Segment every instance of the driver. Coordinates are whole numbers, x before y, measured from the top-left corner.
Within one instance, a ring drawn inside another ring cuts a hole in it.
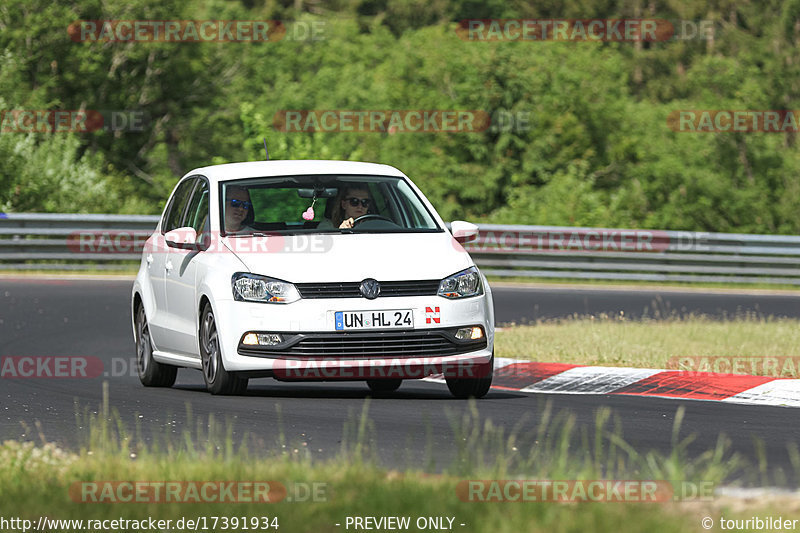
[[[246,188],[238,186],[229,186],[226,190],[225,223],[225,233],[236,233],[246,231],[252,229],[249,224],[253,219],[253,207],[249,192]]]
[[[371,208],[374,206],[369,190],[365,184],[352,184],[342,188],[339,192],[338,199],[333,209],[331,216],[331,220],[327,225],[325,219],[321,222],[319,227],[337,227],[341,229],[347,229],[353,227],[354,220],[369,213]]]

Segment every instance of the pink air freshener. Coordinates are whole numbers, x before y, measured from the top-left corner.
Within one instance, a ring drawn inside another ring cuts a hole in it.
[[[306,211],[302,213],[302,218],[307,221],[310,221],[314,219],[315,213],[313,207],[315,205],[316,201],[316,195],[312,198],[312,203]]]

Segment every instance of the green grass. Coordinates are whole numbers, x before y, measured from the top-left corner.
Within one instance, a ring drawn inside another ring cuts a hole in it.
[[[279,426],[275,428],[274,443],[265,447],[248,438],[234,443],[231,424],[211,418],[193,420],[181,436],[160,435],[147,445],[139,428],[129,428],[105,401],[96,414],[78,413],[78,422],[87,429],[83,443],[76,451],[66,451],[45,443],[44,428],[36,426],[43,444],[7,442],[0,445],[0,516],[15,516],[37,521],[39,516],[64,519],[178,519],[183,516],[277,517],[282,531],[345,531],[346,516],[453,516],[456,530],[480,532],[560,531],[695,531],[703,516],[749,517],[779,509],[767,501],[747,507],[738,498],[660,503],[615,503],[487,502],[463,501],[456,489],[465,480],[519,479],[538,480],[612,479],[665,480],[678,486],[681,482],[720,484],[731,476],[757,482],[764,468],[746,464],[740,457],[729,452],[727,440],[721,436],[715,449],[690,458],[686,452],[692,437],[680,434],[683,409],[676,410],[670,453],[638,452],[620,438],[622,421],[606,409],[597,409],[593,426],[578,431],[574,415],[553,412],[549,405],[538,420],[522,420],[510,433],[480,417],[474,401],[461,415],[450,414],[447,421],[458,444],[451,465],[434,465],[429,457],[413,457],[403,470],[385,469],[378,464],[373,428],[369,416],[369,400],[364,401],[362,413],[349,419],[343,430],[342,448],[337,459],[320,461],[301,443],[287,443]],[[208,503],[76,503],[68,492],[75,482],[110,481],[277,481],[287,487],[289,496],[300,494],[303,487],[320,486],[315,501],[222,504]],[[784,504],[779,508],[784,518],[800,517],[798,507]],[[800,473],[800,459],[796,461],[795,474]]]
[[[700,317],[678,319],[629,321],[621,317],[583,317],[569,320],[539,322],[533,325],[507,327],[496,333],[495,352],[497,356],[548,362],[558,362],[589,365],[655,368],[675,368],[675,358],[687,356],[703,357],[740,358],[757,361],[769,357],[795,358],[800,363],[800,321],[788,319],[739,318],[723,322]],[[746,365],[747,373],[763,374],[762,365]],[[800,369],[795,367],[795,371],[783,377],[800,377],[796,374]]]

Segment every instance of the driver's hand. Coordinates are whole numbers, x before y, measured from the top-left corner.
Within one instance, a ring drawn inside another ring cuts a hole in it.
[[[339,228],[342,229],[348,229],[353,227],[354,220],[352,217],[345,220],[340,224]]]

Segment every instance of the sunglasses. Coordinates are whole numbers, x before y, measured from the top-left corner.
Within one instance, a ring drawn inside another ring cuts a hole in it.
[[[368,199],[361,199],[353,197],[346,199],[352,207],[356,207],[360,205],[365,208],[368,208],[370,204],[370,200]]]
[[[235,199],[231,199],[229,202],[232,208],[242,208],[248,210],[253,206],[252,202]]]

